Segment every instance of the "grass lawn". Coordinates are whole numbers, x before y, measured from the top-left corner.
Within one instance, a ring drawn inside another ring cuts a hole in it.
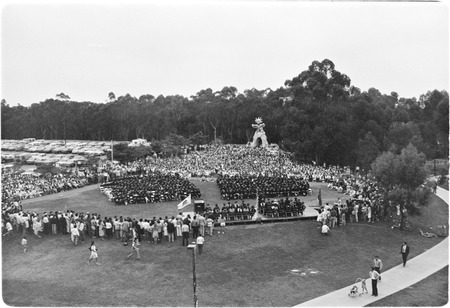
[[[349,224],[345,227],[332,230],[330,236],[325,237],[321,235],[315,221],[306,220],[281,223],[268,223],[261,225],[243,225],[227,226],[225,233],[206,237],[204,254],[197,257],[197,291],[200,306],[292,306],[351,284],[359,277],[366,277],[375,253],[380,256],[386,270],[401,263],[401,258],[398,252],[401,241],[407,241],[411,248],[410,259],[438,243],[442,238],[421,238],[417,232],[403,232],[391,229],[388,222]],[[179,241],[154,245],[144,241],[141,246],[141,260],[125,259],[131,249],[112,239],[97,242],[100,266],[86,264],[89,254],[87,242],[74,247],[68,236],[57,235],[40,239],[29,236],[29,253],[23,254],[18,234],[13,240],[2,242],[3,299],[6,304],[18,306],[193,306],[192,255]],[[72,192],[59,196],[26,202],[24,208],[40,211],[63,210],[66,203],[69,209],[97,212],[107,216],[120,215],[146,217],[173,215],[177,214],[176,203],[117,206],[105,200],[97,190],[86,189],[78,194]],[[415,221],[414,226],[421,227],[439,225],[448,215],[448,205],[433,195],[426,213]],[[212,187],[205,191],[201,188],[205,201],[211,204],[221,201]],[[430,294],[440,298],[442,302],[448,298],[444,291],[437,294],[432,288],[423,288],[416,292],[416,296]],[[331,202],[341,195],[323,188],[322,195],[324,202]],[[317,185],[312,196],[302,197],[306,204],[317,204]],[[446,275],[438,275],[439,283],[449,283]]]
[[[78,189],[34,199],[29,199],[22,202],[25,210],[35,211],[38,213],[53,211],[63,211],[65,208],[80,212],[95,212],[107,217],[115,216],[144,217],[142,218],[162,217],[176,215],[180,212],[177,208],[179,201],[158,203],[136,204],[125,206],[116,206],[114,202],[109,202],[104,195],[100,193],[98,185],[92,185]],[[324,205],[327,202],[335,202],[339,196],[343,200],[350,198],[338,192],[327,189],[325,183],[313,183],[310,184],[313,191],[313,195],[299,197],[307,206],[318,205],[317,195],[320,187],[322,190],[322,199]],[[221,199],[219,190],[215,183],[205,182],[195,179],[191,181],[198,186],[202,193],[202,199],[212,207],[217,203],[221,207],[226,201]],[[183,208],[181,212],[194,212],[194,205]],[[246,204],[255,205],[255,200],[245,199]],[[234,200],[229,201],[234,203]]]

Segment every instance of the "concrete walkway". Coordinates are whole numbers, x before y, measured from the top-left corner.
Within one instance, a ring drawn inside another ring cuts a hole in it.
[[[352,297],[348,296],[350,290],[353,284],[325,295],[303,303],[295,307],[362,307],[381,299],[408,287],[424,279],[440,270],[449,264],[449,242],[447,237],[437,245],[412,259],[408,260],[405,267],[401,264],[387,271],[382,273],[382,282],[378,286],[379,297],[371,296],[372,287],[370,279],[366,279],[366,285],[369,292],[360,296]],[[436,195],[448,204],[449,200],[449,191],[438,187]],[[361,292],[361,284],[358,282],[358,288]],[[401,260],[400,253],[399,260]]]

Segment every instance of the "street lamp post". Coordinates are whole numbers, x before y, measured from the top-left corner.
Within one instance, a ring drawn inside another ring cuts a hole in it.
[[[186,247],[190,250],[192,251],[193,261],[193,291],[194,303],[194,307],[198,307],[197,291],[196,289],[197,285],[196,272],[196,243],[194,242]]]

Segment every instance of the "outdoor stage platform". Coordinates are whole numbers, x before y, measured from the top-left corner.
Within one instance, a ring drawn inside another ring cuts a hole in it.
[[[252,219],[243,219],[227,220],[226,223],[228,226],[231,225],[255,224],[260,223],[272,223],[285,222],[303,220],[316,220],[319,212],[315,210],[320,208],[317,206],[306,206],[304,213],[302,215],[282,217],[267,217],[261,214],[257,213],[257,216]],[[193,212],[182,212],[183,216],[187,216],[189,214],[192,218],[195,213]],[[219,226],[219,222],[215,222],[215,227]],[[261,220],[255,218],[260,216]]]

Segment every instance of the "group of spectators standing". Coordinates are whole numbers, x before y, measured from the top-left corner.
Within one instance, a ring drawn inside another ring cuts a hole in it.
[[[100,185],[100,190],[107,196],[109,200],[114,202],[118,205],[126,205],[136,203],[152,203],[159,202],[184,200],[189,194],[193,198],[200,198],[201,194],[199,189],[187,179],[182,177],[178,174],[164,174],[158,171],[154,171],[146,174],[134,175],[118,178]]]
[[[331,205],[327,203],[320,209],[317,218],[317,220],[319,227],[327,231],[322,233],[327,233],[329,229],[335,228],[339,226],[344,226],[348,223],[355,223],[362,222],[373,223],[380,220],[383,214],[380,197],[379,195],[369,194],[365,197],[354,195],[352,196],[358,198],[348,199],[344,202],[339,198],[335,203]],[[325,224],[327,228],[323,227]]]
[[[136,240],[140,242],[147,241],[154,244],[171,243],[181,238],[183,246],[188,245],[190,236],[196,240],[198,236],[213,235],[215,222],[212,216],[206,217],[198,213],[192,217],[188,215],[184,217],[181,212],[176,216],[161,218],[132,218],[123,216],[105,217],[97,213],[66,211],[46,212],[42,214],[26,211],[4,211],[2,213],[2,223],[3,237],[8,241],[16,233],[24,237],[33,233],[36,237],[56,235],[60,234],[70,236],[71,240],[76,247],[80,242],[84,243],[87,237],[100,240],[113,239],[126,243]],[[221,216],[218,221],[226,221]]]

